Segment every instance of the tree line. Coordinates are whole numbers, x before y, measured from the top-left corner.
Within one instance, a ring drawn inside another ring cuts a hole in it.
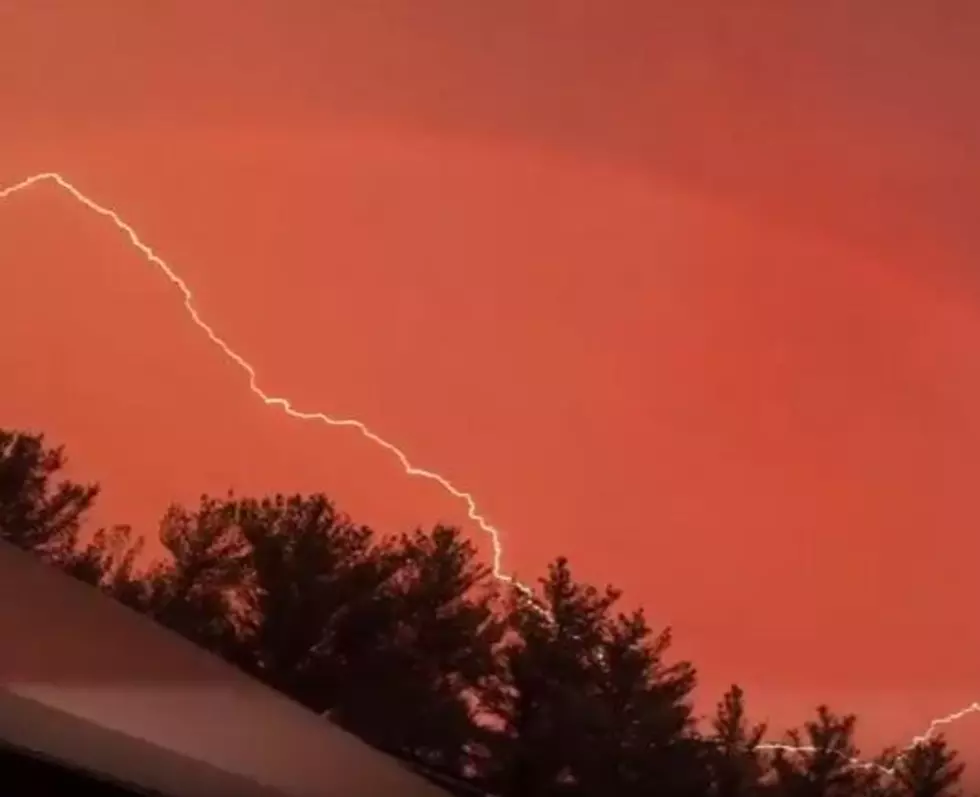
[[[411,763],[456,793],[508,797],[951,797],[962,794],[964,765],[941,734],[904,753],[890,748],[857,767],[856,717],[823,707],[782,741],[808,750],[799,754],[765,747],[766,727],[749,719],[744,691],[734,685],[721,698],[712,717],[697,717],[691,704],[698,679],[692,663],[670,659],[671,630],[651,628],[642,610],[622,608],[619,591],[578,581],[566,559],[555,558],[535,588],[540,610],[517,591],[503,588],[459,529],[442,527],[384,536],[340,513],[325,495],[203,498],[195,507],[171,506],[159,525],[159,555],[146,552],[146,538],[123,526],[86,533],[85,520],[100,490],[64,478],[65,452],[39,435],[0,430],[0,536],[182,635],[370,743]]]

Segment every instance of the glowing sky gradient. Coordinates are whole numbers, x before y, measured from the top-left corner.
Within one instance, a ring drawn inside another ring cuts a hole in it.
[[[275,17],[269,4],[231,2],[159,12],[66,2],[0,10],[0,74],[4,119],[0,184],[53,168],[125,215],[194,288],[203,314],[258,367],[263,383],[303,407],[356,416],[474,494],[506,536],[508,562],[531,579],[552,555],[566,552],[584,577],[618,583],[658,621],[676,625],[679,651],[698,662],[708,703],[730,679],[745,684],[758,714],[794,720],[821,698],[861,714],[872,741],[902,741],[937,715],[980,697],[980,628],[974,615],[977,510],[973,476],[980,461],[980,313],[976,273],[980,114],[970,92],[980,73],[980,9],[971,4],[857,13],[848,2],[777,14],[760,2],[739,13],[638,3],[612,10],[505,3],[488,10],[435,2],[423,14],[410,6],[296,3]],[[294,424],[254,402],[238,374],[186,323],[178,296],[114,232],[55,191],[36,191],[0,211],[4,306],[0,355],[2,424],[42,428],[71,448],[77,473],[105,483],[100,519],[150,527],[168,502],[208,491],[326,490],[354,517],[389,529],[464,517],[439,488],[406,479],[388,457],[353,434]],[[961,744],[980,731],[969,719],[952,738]]]

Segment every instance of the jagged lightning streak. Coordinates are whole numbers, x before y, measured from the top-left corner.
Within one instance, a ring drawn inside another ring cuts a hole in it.
[[[291,417],[302,421],[318,421],[331,426],[354,428],[364,437],[394,455],[407,475],[435,482],[453,497],[465,503],[468,517],[489,537],[492,548],[492,572],[497,580],[514,586],[528,597],[533,599],[533,591],[526,585],[504,572],[502,567],[503,551],[500,532],[480,511],[472,494],[460,489],[439,473],[415,466],[399,447],[378,435],[360,420],[334,417],[318,412],[307,412],[296,410],[287,398],[269,395],[258,384],[256,371],[252,365],[226,342],[198,313],[190,287],[154,250],[141,239],[135,229],[110,208],[96,202],[57,172],[43,172],[28,177],[18,183],[0,189],[0,201],[43,182],[55,184],[84,206],[99,215],[108,219],[127,236],[132,245],[174,285],[182,295],[184,307],[191,319],[219,349],[247,375],[250,391],[268,406],[277,407]]]
[[[975,702],[949,714],[933,719],[923,733],[914,737],[909,743],[895,758],[892,766],[873,761],[849,758],[848,762],[852,767],[868,770],[875,770],[889,777],[895,777],[901,760],[921,745],[927,743],[944,728],[974,713],[980,713],[980,702]],[[807,745],[793,745],[785,743],[764,742],[757,746],[758,750],[766,752],[780,752],[792,755],[806,755],[820,752],[816,747]]]
[[[258,384],[255,368],[228,344],[199,314],[195,306],[193,293],[186,283],[151,247],[144,243],[135,230],[114,211],[90,198],[57,172],[43,172],[28,177],[18,183],[0,189],[0,201],[44,182],[54,183],[86,208],[111,221],[117,229],[126,235],[133,246],[173,284],[182,295],[185,309],[193,322],[223,354],[247,374],[250,391],[267,406],[277,407],[292,418],[305,421],[318,421],[331,426],[354,428],[364,437],[392,454],[398,461],[407,475],[435,482],[453,497],[465,503],[468,517],[489,537],[492,548],[492,573],[497,580],[512,585],[531,600],[532,604],[548,618],[548,612],[538,604],[530,587],[504,572],[502,568],[503,551],[500,532],[480,511],[473,496],[455,485],[439,473],[415,466],[400,448],[378,435],[360,420],[337,418],[318,412],[297,411],[287,398],[268,395]],[[914,738],[898,758],[931,739],[943,728],[973,713],[980,713],[980,702],[975,702],[957,711],[932,720],[923,734]],[[757,746],[760,750],[798,755],[818,752],[814,747],[765,742]],[[849,763],[858,767],[878,770],[888,775],[894,775],[897,768],[853,758]]]

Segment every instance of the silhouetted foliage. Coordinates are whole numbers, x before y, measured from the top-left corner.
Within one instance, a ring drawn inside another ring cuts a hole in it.
[[[98,494],[99,488],[94,485],[82,485],[66,479],[56,480],[66,463],[63,447],[47,447],[43,436],[0,430],[0,536],[21,549],[31,551],[52,563],[66,564],[76,548],[82,520]]]
[[[718,704],[711,726],[713,732],[709,738],[711,746],[708,758],[711,775],[711,794],[715,797],[744,797],[757,794],[765,772],[765,767],[758,751],[758,745],[764,740],[766,725],[750,725],[747,718],[743,690],[734,684]]]
[[[512,797],[959,797],[964,767],[942,737],[926,739],[900,755],[887,750],[871,764],[856,764],[855,717],[820,707],[815,718],[785,739],[796,751],[772,750],[761,744],[767,728],[748,719],[743,690],[732,685],[702,732],[691,711],[696,672],[689,662],[667,662],[672,632],[651,629],[642,611],[620,611],[620,592],[577,582],[565,558],[554,560],[533,601],[517,589],[503,592],[460,531],[446,527],[389,537],[350,522],[324,495],[216,499],[204,496],[195,509],[172,506],[161,520],[158,537],[162,556],[152,556],[128,527],[119,526],[82,538],[82,523],[99,490],[59,478],[65,462],[63,450],[46,446],[42,437],[0,431],[0,538],[37,555],[221,656],[267,684],[411,764],[454,794]]]
[[[147,596],[151,583],[146,574],[139,571],[137,564],[144,551],[144,539],[133,537],[132,529],[125,526],[117,526],[110,529],[99,529],[89,541],[77,544],[74,553],[65,559],[64,569],[74,577],[91,585],[99,587],[123,603],[139,610],[147,610]]]
[[[385,553],[395,570],[376,593],[372,618],[375,634],[352,651],[348,641],[353,632],[363,640],[365,622],[353,615],[347,621],[348,636],[338,639],[332,657],[346,660],[352,669],[345,683],[355,685],[342,690],[332,709],[335,720],[386,748],[406,752],[427,763],[461,770],[466,761],[468,747],[482,735],[474,716],[476,702],[486,689],[495,669],[494,649],[505,627],[492,610],[494,592],[489,583],[489,569],[476,562],[476,550],[454,529],[438,527],[429,535],[419,531],[392,541]],[[320,654],[329,660],[331,651]]]
[[[909,797],[956,797],[960,794],[959,785],[965,766],[957,760],[957,753],[949,747],[943,736],[935,736],[915,746],[898,759],[895,766],[897,783],[900,784],[901,792]]]
[[[700,769],[680,765],[692,762],[697,752],[688,698],[695,681],[693,668],[685,662],[667,666],[662,659],[670,644],[669,630],[654,636],[642,613],[616,614],[613,609],[620,596],[612,587],[603,591],[574,581],[566,560],[558,559],[541,582],[541,603],[550,617],[519,594],[514,597],[509,624],[514,633],[501,649],[502,679],[492,704],[503,725],[494,746],[495,779],[509,795],[582,794],[643,794],[655,782],[662,794],[698,793]]]
[[[817,719],[805,723],[804,732],[792,731],[788,734],[790,744],[796,747],[805,747],[808,751],[807,755],[787,755],[780,751],[776,756],[773,763],[778,785],[777,793],[786,797],[836,797],[856,794],[863,781],[860,771],[849,763],[861,757],[853,741],[856,718],[852,715],[838,717],[825,706],[819,706]]]
[[[276,498],[261,501],[243,500],[234,505],[238,528],[247,548],[239,574],[248,660],[247,667],[260,678],[318,711],[329,710],[335,703],[349,659],[360,641],[354,632],[363,624],[361,638],[366,640],[382,586],[394,568],[392,561],[375,548],[374,534],[368,529],[351,525],[323,496]],[[339,637],[349,642],[343,656],[324,656],[325,651],[333,650]]]

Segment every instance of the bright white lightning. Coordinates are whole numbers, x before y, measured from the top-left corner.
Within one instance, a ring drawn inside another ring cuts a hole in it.
[[[173,284],[182,295],[184,307],[191,319],[225,355],[247,374],[250,391],[268,406],[277,407],[294,419],[318,421],[331,426],[354,428],[364,437],[391,453],[398,461],[407,475],[435,482],[451,495],[465,503],[468,517],[489,537],[492,547],[492,571],[496,579],[516,587],[547,615],[536,602],[531,588],[502,571],[503,550],[500,531],[480,512],[473,496],[438,473],[414,466],[401,449],[378,435],[360,420],[335,418],[321,412],[305,412],[294,409],[287,398],[268,395],[258,386],[255,368],[218,335],[210,325],[201,318],[195,306],[192,291],[182,278],[140,238],[136,231],[113,210],[96,202],[55,171],[36,174],[0,190],[0,201],[43,182],[54,183],[78,202],[98,215],[109,219],[117,229],[126,235],[133,246]],[[905,753],[932,738],[941,728],[980,711],[980,702],[975,702],[957,711],[932,720],[926,730],[910,742]],[[816,752],[814,747],[774,743],[760,743],[759,750],[803,755]],[[854,766],[877,769],[892,776],[896,770],[874,762],[851,760]]]
[[[499,532],[479,510],[474,498],[471,494],[458,488],[450,481],[438,473],[415,466],[400,448],[377,434],[358,419],[335,418],[321,412],[307,412],[296,410],[287,398],[269,395],[257,384],[257,375],[253,366],[227,343],[200,315],[195,307],[193,293],[184,280],[152,248],[142,241],[137,232],[113,210],[94,201],[58,173],[44,172],[29,177],[16,184],[0,189],[0,201],[42,182],[54,183],[87,208],[108,219],[120,230],[151,264],[157,267],[182,295],[184,307],[191,319],[225,355],[247,374],[250,389],[265,405],[277,407],[293,418],[306,421],[315,420],[332,426],[354,428],[366,438],[395,456],[407,475],[435,482],[451,495],[465,503],[468,517],[489,537],[492,548],[492,573],[498,580],[513,585],[530,597],[532,590],[502,570],[503,551]]]
[[[858,759],[851,759],[847,762],[854,767],[870,770],[874,769],[890,777],[896,775],[898,762],[917,747],[929,741],[944,727],[952,724],[972,714],[980,712],[980,702],[975,702],[949,714],[933,719],[923,733],[913,738],[900,754],[896,758],[894,763],[891,767],[875,762]],[[781,743],[768,743],[764,742],[757,746],[760,751],[776,752],[780,751],[794,755],[805,754],[812,754],[818,752],[817,748],[810,746],[797,746]]]

